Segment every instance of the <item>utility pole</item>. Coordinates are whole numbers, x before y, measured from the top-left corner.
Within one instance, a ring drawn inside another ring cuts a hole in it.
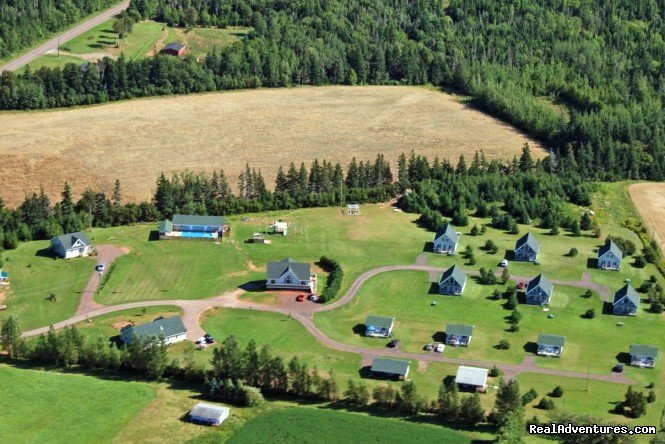
[[[587,393],[589,390],[590,372],[590,364],[588,364],[587,373],[586,389]]]
[[[57,47],[57,57],[59,57],[60,47],[60,36],[58,36]]]

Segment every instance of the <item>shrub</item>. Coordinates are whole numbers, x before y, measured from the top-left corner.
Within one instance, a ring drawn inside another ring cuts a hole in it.
[[[488,375],[491,377],[496,377],[500,375],[500,370],[495,366],[494,366],[489,370]]]
[[[532,389],[522,395],[522,405],[526,405],[536,399],[538,395],[536,391]]]
[[[502,350],[506,350],[510,349],[511,345],[509,341],[505,339],[502,340],[498,342],[497,348]]]
[[[500,300],[502,297],[500,291],[497,289],[495,289],[492,294],[491,297],[492,300]]]
[[[590,309],[585,312],[584,317],[588,319],[592,319],[595,318],[596,314],[595,309]]]
[[[657,397],[655,392],[654,390],[650,390],[646,398],[648,403],[652,403],[656,401]]]
[[[642,255],[639,255],[635,257],[635,260],[633,265],[637,268],[643,268],[645,267],[647,263],[645,259]]]
[[[340,289],[343,276],[343,272],[341,266],[336,260],[323,256],[320,259],[320,266],[326,270],[329,270],[329,274],[325,289],[321,294],[320,302],[327,302],[333,300],[337,295]]]
[[[537,406],[537,408],[545,410],[553,410],[554,408],[554,401],[548,398],[544,397],[543,396]]]
[[[563,396],[563,390],[561,386],[556,386],[552,392],[551,396],[554,397],[559,398]]]
[[[590,290],[586,290],[584,294],[582,296],[587,299],[592,297],[593,296],[593,292]]]
[[[574,248],[571,248],[568,254],[569,257],[576,257],[578,254],[578,249],[573,247]]]

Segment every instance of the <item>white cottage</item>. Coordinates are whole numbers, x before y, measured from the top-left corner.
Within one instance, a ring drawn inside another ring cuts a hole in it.
[[[51,241],[51,250],[61,257],[67,259],[88,256],[93,252],[93,245],[84,232],[77,232],[75,233],[70,233],[55,237]]]

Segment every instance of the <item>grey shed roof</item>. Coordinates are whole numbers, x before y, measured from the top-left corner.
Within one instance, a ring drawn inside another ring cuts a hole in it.
[[[366,319],[365,325],[369,326],[370,325],[382,328],[391,328],[395,319],[395,318],[377,316],[369,315]]]
[[[395,374],[405,376],[408,371],[410,363],[409,361],[402,360],[398,360],[386,358],[374,358],[371,368],[371,372],[376,372],[390,374]]]
[[[59,239],[64,248],[67,249],[71,248],[79,239],[84,245],[91,245],[91,242],[85,233],[81,232],[74,233],[70,233],[55,237]]]
[[[538,252],[540,248],[540,244],[538,240],[529,232],[517,240],[515,249],[519,249],[522,245],[527,244],[533,251]]]
[[[136,326],[127,326],[122,329],[121,332],[125,332],[131,329],[131,334],[139,337],[158,336],[162,334],[166,337],[169,337],[188,332],[179,316],[174,316],[174,317],[158,319],[152,322]]]
[[[553,286],[551,282],[541,273],[536,277],[529,282],[527,286],[526,292],[529,292],[539,285],[546,294],[551,295],[553,291]]]
[[[219,421],[225,413],[230,411],[230,407],[220,406],[204,403],[199,403],[194,406],[190,412],[190,415],[195,417],[202,418]]]
[[[164,49],[169,49],[177,51],[179,51],[186,47],[185,46],[185,45],[179,42],[171,42],[164,47]]]
[[[598,257],[600,257],[609,251],[611,251],[618,259],[622,259],[623,255],[622,251],[619,248],[613,241],[608,239],[603,246],[599,248],[598,253]]]
[[[267,267],[267,279],[279,279],[289,268],[299,280],[309,280],[311,275],[311,267],[309,263],[298,262],[291,258],[286,258],[278,262],[268,262]]]
[[[473,326],[466,325],[460,324],[448,324],[445,331],[446,335],[453,335],[472,336]]]
[[[444,271],[441,277],[439,282],[442,283],[447,279],[452,276],[455,281],[461,286],[463,285],[467,277],[465,272],[457,265],[453,265],[453,266]]]
[[[538,345],[547,345],[559,347],[563,347],[565,342],[565,337],[556,335],[543,334],[539,334],[538,339]]]
[[[217,227],[222,227],[224,224],[224,217],[218,216],[210,216],[188,215],[181,215],[177,214],[173,216],[173,224],[180,225],[199,225]]]
[[[450,224],[447,224],[445,228],[437,232],[435,236],[434,241],[438,240],[440,238],[444,235],[445,235],[452,241],[456,243],[457,243],[459,238],[459,234],[456,232],[454,230]]]
[[[630,355],[645,356],[649,357],[656,358],[658,354],[658,348],[650,346],[632,344],[630,347]]]
[[[488,374],[488,369],[478,368],[474,367],[460,366],[457,371],[455,379],[455,383],[477,386],[482,387],[486,385]]]
[[[613,304],[617,303],[625,297],[626,297],[632,302],[635,307],[638,307],[640,302],[640,298],[636,291],[630,284],[626,284],[625,286],[620,289],[615,293],[614,298]]]

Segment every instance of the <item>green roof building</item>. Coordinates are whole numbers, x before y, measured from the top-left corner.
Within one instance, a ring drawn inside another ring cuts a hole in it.
[[[403,381],[408,376],[410,363],[409,361],[386,358],[374,358],[371,368],[371,372],[375,375],[380,376],[397,378]]]
[[[167,345],[187,339],[187,330],[179,316],[175,316],[168,318],[159,318],[151,322],[137,326],[131,325],[122,328],[120,336],[122,341],[126,343],[130,343],[134,337],[146,337],[163,336]]]

